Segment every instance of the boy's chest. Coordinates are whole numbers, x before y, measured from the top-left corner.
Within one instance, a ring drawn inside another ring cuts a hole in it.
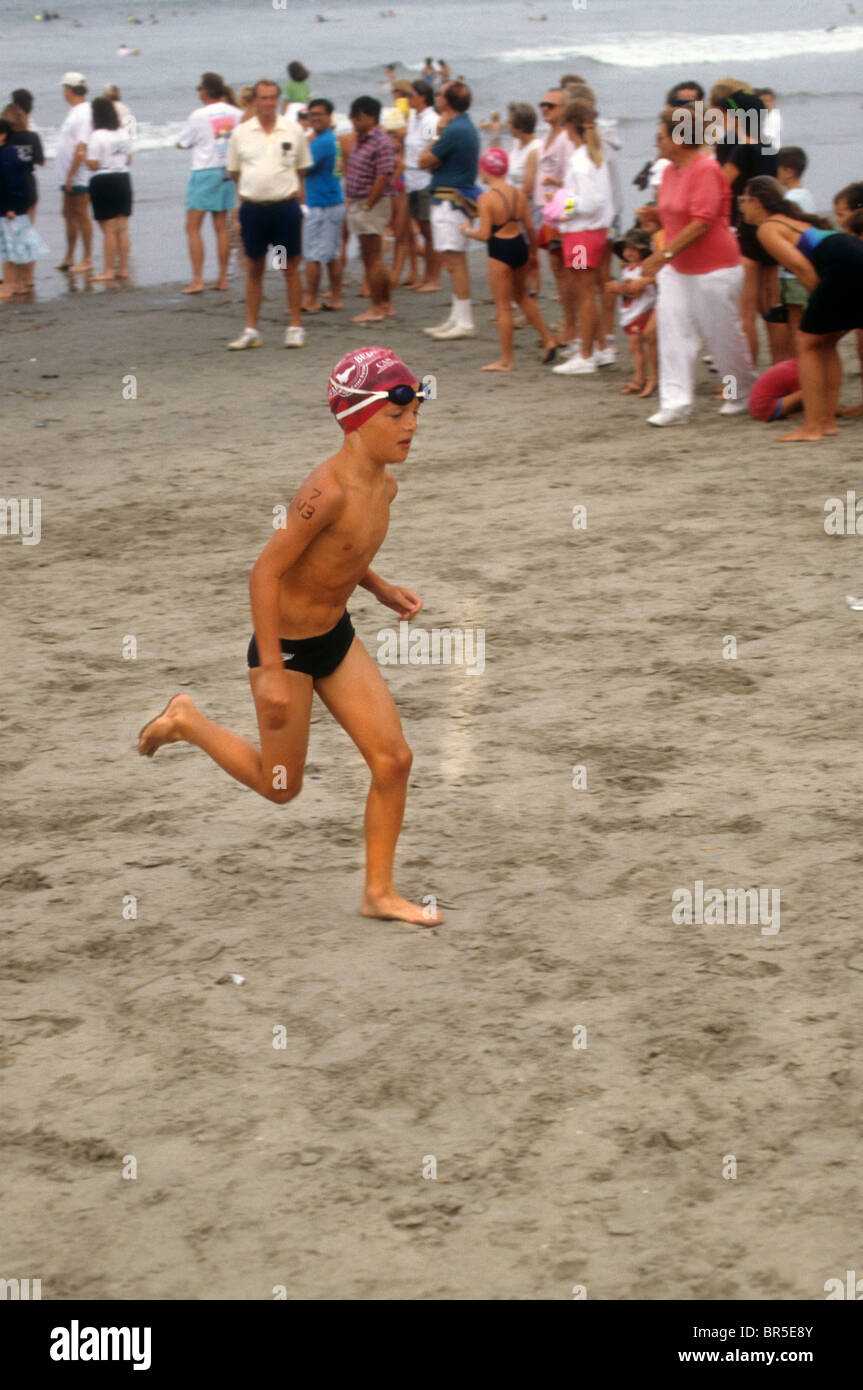
[[[372,501],[361,498],[351,499],[339,520],[329,531],[332,548],[347,559],[361,556],[369,559],[378,549],[386,536],[389,523],[389,501],[385,497]]]

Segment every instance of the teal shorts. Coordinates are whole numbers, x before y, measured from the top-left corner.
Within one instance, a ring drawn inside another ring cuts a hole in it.
[[[234,207],[237,201],[236,186],[235,182],[226,176],[224,169],[220,167],[194,171],[190,172],[186,198],[186,209],[208,212],[224,212]]]

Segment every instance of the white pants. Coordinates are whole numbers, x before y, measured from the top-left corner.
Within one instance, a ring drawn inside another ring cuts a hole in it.
[[[657,275],[658,301],[657,318],[660,407],[688,414],[694,399],[694,372],[701,339],[714,360],[722,385],[728,388],[726,399],[746,400],[755,379],[749,348],[740,322],[740,300],[744,269],[739,265],[699,275],[686,275],[667,264]]]

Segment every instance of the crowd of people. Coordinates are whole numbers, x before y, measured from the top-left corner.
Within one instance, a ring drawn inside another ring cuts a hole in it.
[[[706,92],[697,81],[681,81],[668,92],[657,124],[656,153],[636,180],[645,195],[634,226],[624,232],[617,124],[600,116],[594,91],[578,74],[567,73],[536,104],[518,100],[475,125],[467,81],[429,58],[419,79],[407,79],[388,63],[383,77],[390,99],[360,94],[340,121],[328,96],[315,94],[307,68],[292,60],[283,83],[264,78],[235,94],[218,73],[203,73],[193,109],[176,143],[191,154],[185,224],[192,273],[185,294],[205,292],[203,221],[213,219],[218,263],[215,288],[227,289],[232,250],[243,253],[247,323],[229,349],[258,348],[263,276],[269,262],[284,272],[287,307],[286,348],[303,347],[310,316],[343,309],[348,246],[358,245],[367,304],[351,322],[382,324],[395,315],[394,290],[452,291],[448,316],[425,333],[441,342],[475,337],[470,242],[484,242],[501,352],[483,371],[513,372],[515,328],[527,324],[538,336],[541,361],[559,376],[593,375],[616,361],[616,324],[625,331],[633,375],[620,389],[637,400],[659,394],[651,426],[683,425],[691,418],[699,353],[719,375],[720,414],[777,419],[802,408],[804,422],[781,438],[813,441],[836,432],[841,366],[836,344],[853,329],[863,365],[863,179],[836,191],[830,218],[820,216],[805,186],[806,152],[780,142],[780,117],[774,92],[728,77]],[[113,86],[91,100],[83,74],[68,71],[60,81],[69,111],[59,134],[54,171],[62,196],[67,242],[58,270],[107,282],[128,278],[134,118]],[[36,167],[45,162],[38,135],[31,127],[32,95],[19,88],[0,117],[0,250],[4,264],[2,298],[29,293],[34,260],[47,251],[35,227]],[[93,270],[91,213],[103,236],[104,269]],[[759,357],[766,351],[772,366],[758,379]],[[553,291],[544,315],[539,305],[544,285]]]

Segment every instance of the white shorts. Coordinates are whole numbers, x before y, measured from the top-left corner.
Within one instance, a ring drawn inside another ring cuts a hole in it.
[[[448,202],[439,202],[432,200],[430,214],[433,248],[437,253],[450,252],[466,252],[470,241],[464,234],[464,228],[470,225],[466,215]]]

